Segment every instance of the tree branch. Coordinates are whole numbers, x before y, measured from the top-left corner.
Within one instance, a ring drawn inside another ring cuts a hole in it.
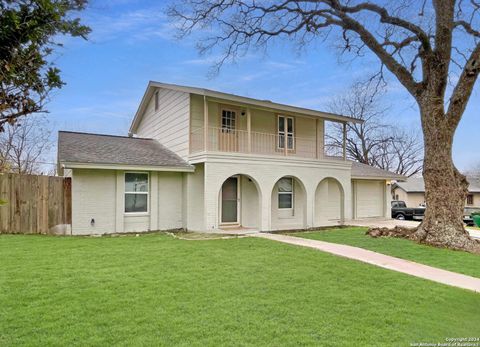
[[[456,86],[453,91],[448,109],[446,113],[450,129],[454,130],[457,126],[463,114],[473,89],[473,87],[477,79],[480,72],[480,42],[473,51],[465,65]]]

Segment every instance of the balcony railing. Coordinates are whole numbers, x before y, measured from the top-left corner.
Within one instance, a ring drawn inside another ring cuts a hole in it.
[[[290,156],[309,158],[323,158],[323,153],[318,152],[319,150],[316,138],[310,137],[287,136],[288,149],[285,148],[285,135],[257,132],[255,131],[235,130],[213,127],[209,127],[206,135],[203,127],[193,129],[191,133],[191,153],[195,153],[205,151],[210,151],[240,153],[267,155]]]

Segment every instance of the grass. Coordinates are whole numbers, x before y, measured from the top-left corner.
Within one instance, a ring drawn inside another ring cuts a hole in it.
[[[480,278],[480,256],[464,252],[437,248],[425,245],[418,244],[410,240],[395,238],[375,238],[365,235],[367,228],[359,227],[352,227],[348,228],[341,228],[312,232],[306,232],[290,233],[294,236],[317,240],[354,246],[401,258],[444,269]]]
[[[0,346],[102,346],[106,345],[215,346],[225,345],[246,346],[318,346],[408,345],[412,342],[444,342],[446,337],[478,336],[480,295],[312,250],[255,238],[191,241],[176,239],[164,234],[111,238],[51,237],[11,235],[0,236]]]

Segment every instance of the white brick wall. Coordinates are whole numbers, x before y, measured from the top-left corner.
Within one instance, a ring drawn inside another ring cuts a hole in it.
[[[219,202],[219,195],[222,183],[230,176],[240,174],[248,176],[256,182],[261,192],[261,218],[260,229],[265,231],[282,228],[309,228],[315,226],[315,193],[318,185],[325,177],[334,177],[341,185],[344,193],[343,202],[344,217],[350,220],[352,211],[351,190],[351,171],[350,164],[342,162],[313,161],[305,162],[292,160],[288,162],[283,161],[263,159],[258,161],[246,159],[224,158],[219,157],[215,159],[209,159],[205,164],[205,183],[204,187],[205,203],[205,229],[210,230],[218,228],[220,219]],[[305,213],[290,223],[279,223],[278,216],[271,217],[275,207],[275,201],[272,201],[272,192],[277,181],[283,176],[293,176],[301,182],[305,188],[306,196],[296,198],[304,200],[304,206],[300,206]],[[337,224],[336,221],[330,224]]]
[[[242,174],[240,199],[242,206],[240,213],[240,222],[243,226],[256,228],[265,231],[283,229],[309,228],[328,225],[336,225],[343,220],[352,219],[352,187],[350,163],[339,161],[305,161],[292,159],[289,161],[264,158],[257,160],[247,156],[231,156],[213,155],[206,162],[197,164],[195,173],[150,172],[150,209],[148,215],[134,216],[124,215],[124,171],[106,170],[85,170],[75,169],[72,173],[72,197],[73,201],[72,230],[74,234],[96,234],[184,228],[197,231],[215,231],[220,226],[220,191],[223,183],[228,177]],[[280,178],[286,176],[295,176],[295,211],[290,217],[278,211],[276,184]],[[385,189],[386,216],[389,216],[389,191]],[[90,226],[90,220],[95,218],[95,226]]]
[[[72,173],[72,233],[76,235],[81,235],[111,233],[115,232],[116,228],[116,175],[115,171],[107,170],[91,170],[75,169]],[[90,225],[93,218],[95,221],[94,226]]]
[[[74,169],[72,176],[72,233],[76,235],[101,234],[177,229],[183,227],[182,213],[183,209],[183,174],[174,172],[150,172],[149,213],[145,215],[128,215],[124,213],[124,171],[116,170],[96,170]],[[95,225],[91,227],[90,222],[93,217]]]
[[[182,213],[183,207],[183,176],[181,173],[169,172],[158,172],[158,228],[158,230],[178,229],[183,227]]]

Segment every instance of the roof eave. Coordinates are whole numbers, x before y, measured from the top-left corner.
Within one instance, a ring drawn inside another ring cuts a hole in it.
[[[60,161],[59,164],[60,167],[65,169],[94,169],[117,170],[128,170],[143,171],[184,172],[195,172],[195,167],[191,165],[185,166],[169,166],[147,165],[118,164],[116,163],[96,163],[74,162],[66,162]]]
[[[288,105],[246,97],[200,88],[176,85],[152,81],[149,81],[148,85],[133,119],[129,131],[129,136],[135,133],[142,114],[151,95],[154,88],[162,88],[179,91],[191,94],[199,95],[234,102],[240,103],[253,106],[273,109],[275,110],[321,118],[328,120],[347,123],[347,122],[360,124],[365,121],[356,118],[325,112]]]
[[[393,176],[395,177],[389,176],[364,176],[352,175],[351,179],[355,179],[374,180],[386,180],[393,181],[391,180],[400,181],[405,181],[406,179],[405,177],[399,176]]]

